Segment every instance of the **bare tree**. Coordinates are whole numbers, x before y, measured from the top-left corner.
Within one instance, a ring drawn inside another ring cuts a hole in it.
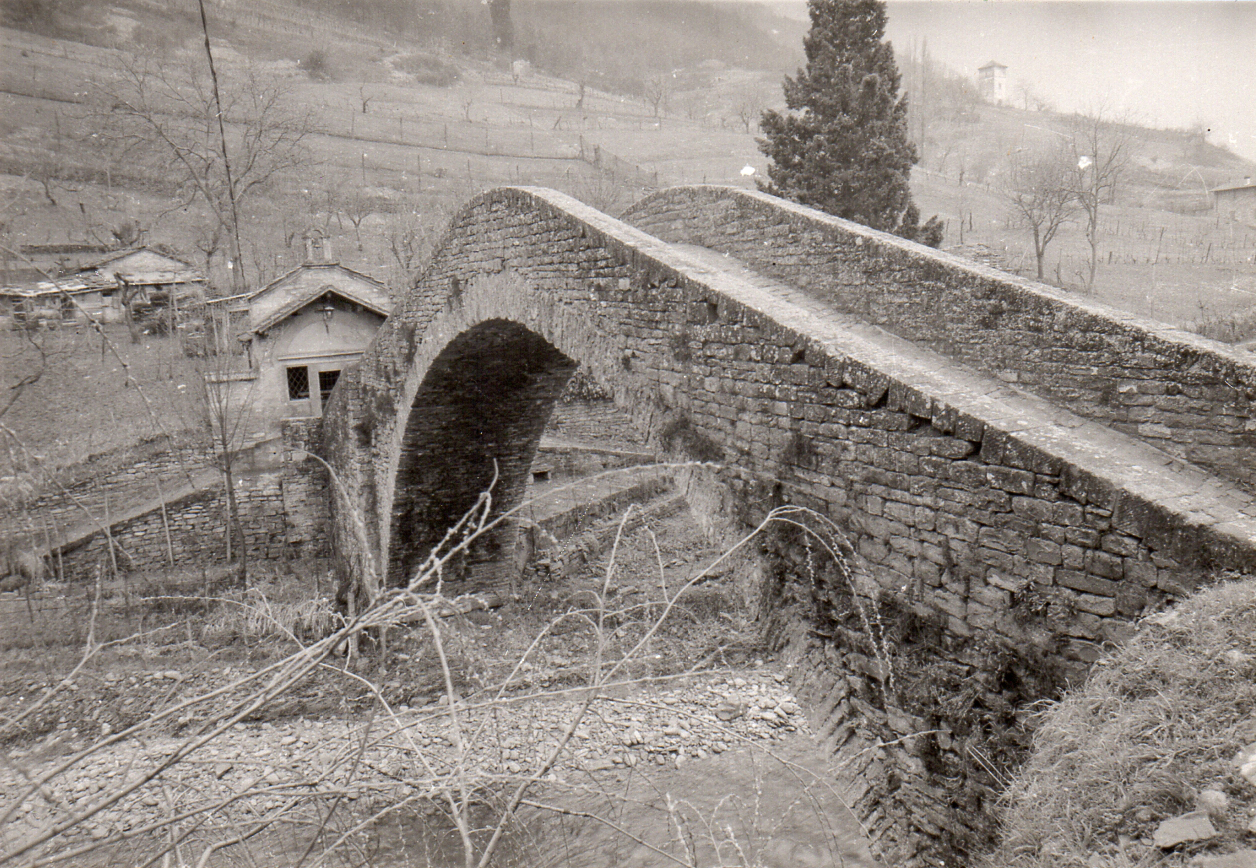
[[[649,75],[642,80],[642,92],[647,102],[651,105],[654,117],[659,117],[661,111],[666,112],[673,87],[673,82],[670,74],[662,72]]]
[[[633,199],[627,184],[617,179],[611,172],[593,168],[586,174],[579,175],[565,192],[602,212],[612,216],[620,214]]]
[[[752,126],[757,120],[761,113],[763,105],[763,98],[752,86],[747,86],[740,89],[733,97],[733,109],[736,116],[743,126],[746,133],[752,132]]]
[[[338,204],[338,212],[348,219],[354,228],[357,249],[362,252],[363,246],[360,231],[361,226],[365,219],[376,213],[378,209],[378,200],[361,192],[339,198]]]
[[[305,163],[302,141],[310,128],[309,117],[288,109],[285,88],[251,65],[243,64],[219,77],[218,98],[203,64],[190,55],[172,59],[121,55],[114,75],[99,85],[93,119],[95,128],[115,147],[120,157],[143,164],[175,186],[183,208],[199,199],[207,206],[231,248],[233,292],[244,291],[242,254],[235,229],[236,213],[263,194],[282,173]],[[224,124],[219,130],[219,98]]]
[[[0,368],[6,373],[0,380],[0,420],[14,406],[28,388],[35,386],[49,368],[50,351],[48,347],[49,341],[46,332],[41,335],[38,331],[25,327],[22,331],[22,339],[13,352],[0,354],[0,362],[4,363]]]
[[[61,207],[58,189],[69,191],[73,189],[68,182],[72,173],[65,148],[67,136],[62,130],[62,111],[58,109],[53,112],[53,123],[51,131],[41,127],[18,128],[8,139],[10,145],[22,153],[21,163],[24,177],[36,182],[41,186],[44,197],[50,209]]]
[[[1098,266],[1098,254],[1101,207],[1114,201],[1116,193],[1131,160],[1135,143],[1133,128],[1125,118],[1113,119],[1107,116],[1104,107],[1100,106],[1089,114],[1076,116],[1070,138],[1073,176],[1072,187],[1073,196],[1085,217],[1085,235],[1090,249],[1086,290],[1093,290]]]
[[[408,287],[412,284],[429,253],[441,226],[445,225],[445,215],[442,210],[425,217],[416,210],[403,209],[387,216],[385,232],[389,250],[398,270],[398,286]]]
[[[708,109],[708,105],[706,99],[700,94],[695,93],[685,96],[681,102],[681,107],[685,113],[685,117],[690,120],[701,120],[706,116]]]
[[[213,349],[200,359],[197,366],[201,390],[200,399],[201,421],[215,454],[218,468],[222,473],[226,498],[225,558],[230,563],[234,553],[238,560],[237,580],[241,586],[248,586],[248,549],[240,513],[236,482],[236,463],[248,427],[255,421],[256,375],[244,364],[244,358],[228,347],[226,353]]]
[[[1055,237],[1061,227],[1077,211],[1077,201],[1073,189],[1074,161],[1071,149],[1062,142],[1048,149],[1037,151],[1019,151],[1013,155],[1005,192],[1005,196],[1018,223],[1031,230],[1036,260],[1037,279],[1044,280],[1044,260],[1047,247]]]
[[[1025,111],[1032,110],[1038,112],[1050,111],[1051,107],[1050,101],[1038,93],[1031,84],[1023,80],[1017,80],[1012,87],[1022,102],[1022,106]]]

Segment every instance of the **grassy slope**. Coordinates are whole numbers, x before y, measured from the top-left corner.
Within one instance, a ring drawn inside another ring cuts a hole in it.
[[[1120,308],[1183,327],[1256,309],[1256,229],[1219,222],[1212,212],[1178,213],[1160,207],[1171,204],[1179,208],[1202,207],[1206,201],[1203,189],[1252,172],[1252,164],[1232,154],[1173,131],[1140,130],[1133,160],[1116,203],[1102,208],[1101,266],[1094,293],[1098,298]],[[999,186],[1007,171],[1007,155],[1022,147],[1033,147],[1069,130],[1070,117],[980,105],[972,122],[942,122],[933,126],[912,184],[923,213],[939,213],[948,221],[947,245],[982,245],[993,250],[1004,268],[1031,277],[1035,272],[1029,233],[1015,225]],[[1045,280],[1051,284],[1081,291],[1088,251],[1080,222],[1069,221],[1047,251]],[[1237,340],[1247,335],[1221,332],[1209,336]],[[962,169],[966,183],[957,183]]]
[[[1009,792],[1003,815],[1005,834],[1001,848],[984,863],[991,868],[1066,868],[1099,865],[1182,865],[1192,853],[1227,853],[1251,843],[1246,828],[1256,809],[1256,787],[1242,780],[1231,762],[1240,748],[1256,740],[1256,580],[1248,579],[1213,587],[1180,604],[1175,611],[1148,619],[1135,639],[1096,666],[1088,683],[1045,714],[1035,737],[1035,752]],[[1187,845],[1159,859],[1149,841],[1160,821],[1195,809],[1198,795],[1208,789],[1226,793],[1229,806],[1213,811],[1212,821],[1221,835],[1206,844]]]
[[[532,73],[517,80],[484,62],[461,56],[455,62],[461,77],[452,87],[427,86],[404,73],[407,57],[432,57],[416,47],[329,39],[324,45],[334,75],[330,81],[311,81],[295,65],[309,45],[271,33],[238,30],[229,45],[218,45],[218,62],[227,73],[247,54],[287,80],[296,104],[314,113],[317,131],[308,138],[309,167],[287,178],[246,216],[245,247],[255,285],[279,275],[305,258],[299,235],[313,224],[331,232],[338,260],[400,286],[404,280],[388,254],[388,229],[400,213],[411,214],[429,243],[435,241],[453,209],[478,190],[509,183],[539,184],[563,189],[610,211],[625,207],[640,192],[633,178],[601,176],[579,157],[582,137],[590,153],[599,135],[626,132],[660,143],[656,122],[646,103],[590,88],[579,111],[577,84]],[[132,218],[148,229],[146,242],[167,244],[200,265],[195,242],[206,215],[200,206],[173,210],[162,176],[132,165],[112,165],[112,184],[94,182],[110,163],[93,142],[85,102],[92,80],[106,76],[115,60],[112,48],[0,28],[0,46],[7,61],[0,72],[0,159],[11,173],[1,178],[5,246],[108,239],[110,227]],[[99,452],[198,424],[172,351],[160,340],[133,347],[120,330],[111,335],[143,389],[125,387],[117,360],[101,357],[98,340],[70,332],[42,336],[53,362],[45,376],[27,389],[3,420],[32,452],[57,467]],[[39,357],[18,333],[4,336],[2,385],[9,385]],[[696,120],[683,122],[693,163],[700,163],[703,143],[737,137]],[[373,208],[356,230],[336,209],[349,195],[369,198]],[[178,22],[166,30],[168,43],[183,39],[183,51],[195,58],[191,30]],[[46,198],[38,177],[52,171],[55,205]],[[14,455],[0,467],[1,476],[29,463]],[[729,159],[725,180],[736,180],[742,161]],[[210,277],[224,284],[220,262]]]
[[[180,352],[174,339],[148,336],[141,344],[131,344],[125,326],[106,326],[106,334],[117,353],[102,350],[101,338],[86,328],[29,334],[18,331],[0,331],[0,367],[4,372],[4,382],[39,368],[41,353],[49,361],[41,378],[22,393],[2,421],[17,440],[15,444],[6,431],[0,442],[0,478],[37,463],[52,468],[69,465],[95,454],[121,448],[164,434],[174,434],[199,427],[201,415],[196,388],[196,373]]]

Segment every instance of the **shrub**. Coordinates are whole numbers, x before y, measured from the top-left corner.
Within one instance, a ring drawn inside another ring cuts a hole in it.
[[[326,51],[321,48],[315,48],[299,61],[300,68],[308,74],[312,79],[324,81],[332,78],[331,64]]]

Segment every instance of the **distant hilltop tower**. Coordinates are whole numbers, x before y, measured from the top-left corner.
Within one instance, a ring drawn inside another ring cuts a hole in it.
[[[992,60],[978,69],[978,88],[979,96],[986,102],[1002,105],[1007,102],[1007,91],[1006,66]]]

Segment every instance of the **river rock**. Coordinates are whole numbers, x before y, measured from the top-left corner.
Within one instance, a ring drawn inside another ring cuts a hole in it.
[[[1195,803],[1196,810],[1206,812],[1212,819],[1223,820],[1229,807],[1229,798],[1225,793],[1214,789],[1207,789],[1200,792],[1196,798]]]
[[[1256,741],[1240,749],[1234,759],[1233,764],[1238,769],[1239,775],[1252,784],[1256,786]]]
[[[1213,839],[1218,833],[1204,811],[1193,811],[1163,821],[1153,833],[1153,846],[1162,849],[1168,849],[1183,843]]]
[[[1235,853],[1212,855],[1214,854],[1201,854],[1192,859],[1189,865],[1193,868],[1256,868],[1256,850],[1246,849]]]

